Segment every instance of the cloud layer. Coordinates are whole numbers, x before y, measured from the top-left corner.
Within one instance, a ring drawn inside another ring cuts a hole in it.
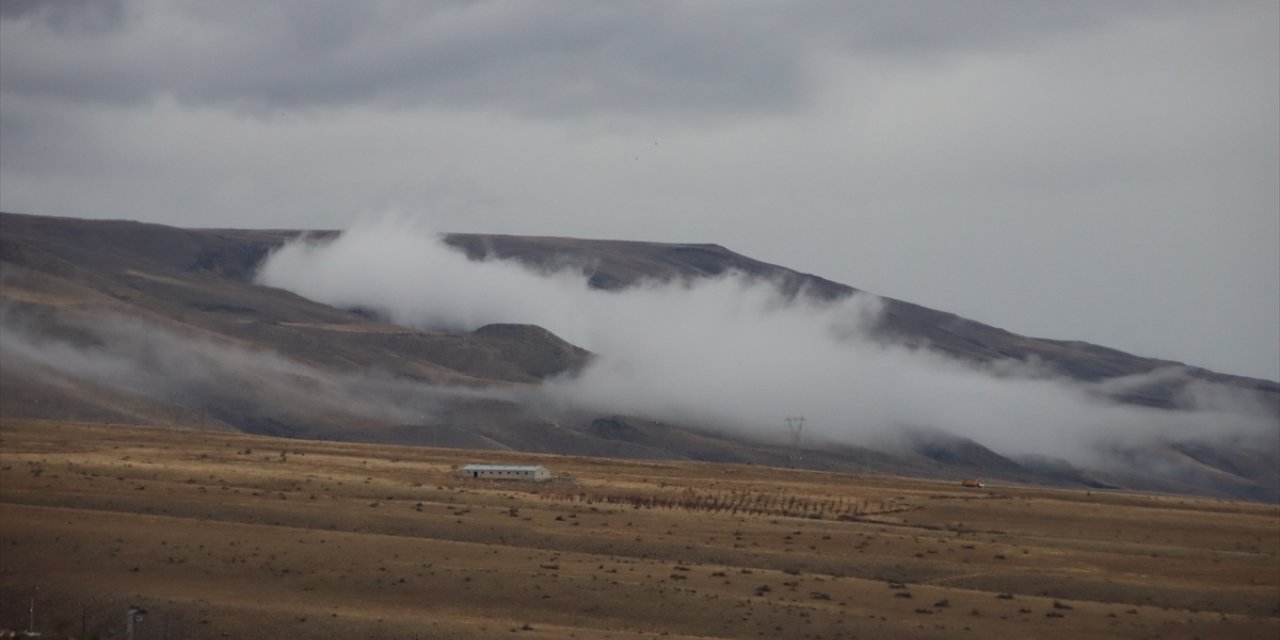
[[[472,261],[440,241],[422,221],[393,215],[368,218],[329,243],[295,242],[275,252],[261,268],[260,281],[330,304],[378,309],[400,323],[436,329],[470,330],[492,322],[536,323],[598,354],[598,359],[582,374],[545,384],[541,399],[605,413],[619,412],[730,431],[758,438],[779,439],[783,415],[804,414],[809,420],[806,434],[818,441],[869,444],[887,441],[899,427],[939,429],[974,439],[1004,454],[1040,453],[1082,460],[1100,445],[1125,445],[1152,440],[1268,433],[1277,427],[1266,409],[1223,396],[1188,398],[1187,411],[1154,410],[1116,404],[1105,395],[1151,380],[1119,380],[1092,387],[1053,377],[1029,364],[1007,363],[981,367],[877,339],[871,331],[879,320],[879,299],[860,294],[837,302],[784,298],[772,284],[735,275],[686,283],[649,282],[618,292],[591,290],[578,269],[541,274],[509,261]]]
[[[1163,13],[1168,3],[1144,2],[1022,6],[1011,12],[1005,2],[956,3],[940,0],[888,5],[878,1],[812,2],[802,7],[766,2],[688,3],[669,0],[584,6],[575,2],[506,3],[478,2],[147,3],[149,2],[5,2],[5,37],[22,40],[0,63],[11,89],[22,94],[110,102],[138,102],[166,95],[188,104],[238,107],[268,114],[275,108],[330,107],[376,102],[392,107],[437,106],[506,110],[553,118],[607,111],[651,115],[772,111],[807,101],[815,86],[808,69],[816,60],[834,53],[898,60],[935,59],[948,54],[1018,49],[1033,41]],[[60,39],[38,37],[43,31],[61,35]]]

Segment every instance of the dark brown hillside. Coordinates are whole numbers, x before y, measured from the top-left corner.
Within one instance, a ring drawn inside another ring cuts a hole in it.
[[[171,424],[294,437],[668,459],[686,459],[778,465],[793,465],[793,452],[776,444],[747,441],[701,425],[662,424],[642,417],[610,416],[533,402],[529,390],[548,377],[571,373],[588,363],[591,355],[540,327],[498,323],[467,333],[433,332],[391,324],[361,310],[335,308],[252,282],[257,267],[270,251],[301,232],[274,230],[191,230],[125,221],[96,221],[0,213],[0,416],[137,424]],[[1172,442],[1153,448],[1113,452],[1119,463],[1101,471],[1047,463],[1025,464],[999,456],[984,443],[942,436],[911,439],[893,452],[814,443],[800,463],[814,469],[897,473],[944,478],[973,475],[1021,482],[1139,488],[1280,501],[1280,442]],[[747,258],[719,246],[457,234],[446,239],[473,258],[514,259],[539,268],[582,268],[596,287],[616,289],[647,279],[692,279],[736,271],[776,283],[786,293],[831,299],[853,293],[851,287]],[[888,300],[880,329],[887,338],[929,347],[979,363],[1031,360],[1085,383],[1150,372],[1173,364],[1084,343],[1030,338],[907,302]],[[1280,415],[1280,384],[1189,368],[1119,394],[1123,402],[1174,410],[1179,391],[1196,379],[1232,386]]]
[[[247,282],[270,250],[298,235],[298,231],[188,230],[124,221],[69,220],[6,214],[4,241],[12,237],[38,242],[49,253],[82,267],[107,269],[141,262],[157,268]],[[1222,374],[1172,361],[1137,356],[1086,342],[1030,338],[944,312],[887,297],[883,331],[896,338],[931,347],[950,354],[984,362],[1002,359],[1034,360],[1081,381],[1095,381],[1145,373],[1171,366],[1186,366],[1186,377],[1128,394],[1126,400],[1150,406],[1171,406],[1179,388],[1191,379],[1207,380],[1255,390],[1270,398],[1270,404],[1280,407],[1280,383]],[[642,279],[698,278],[734,271],[773,281],[792,296],[801,292],[829,299],[849,295],[858,289],[818,277],[754,260],[713,244],[677,244],[497,235],[450,234],[446,241],[465,250],[474,260],[489,257],[518,260],[542,268],[577,266],[587,272],[594,287],[612,289],[629,286]],[[214,290],[185,288],[156,293],[187,299],[188,303],[208,311],[241,311],[243,291],[237,289],[231,302]],[[5,255],[13,253],[19,264],[25,248],[0,246]],[[210,300],[192,301],[190,296],[212,296]],[[306,312],[315,314],[317,305],[308,304]],[[151,288],[163,288],[163,282],[154,282]],[[269,307],[281,304],[272,296]],[[323,307],[326,318],[333,310]],[[345,321],[350,312],[338,314]],[[319,238],[334,232],[318,232]],[[263,311],[250,306],[245,311]]]

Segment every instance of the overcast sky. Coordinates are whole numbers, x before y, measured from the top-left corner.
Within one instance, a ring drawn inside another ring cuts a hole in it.
[[[1272,0],[1041,2],[1008,1],[638,2],[248,2],[0,0],[0,210],[40,214],[133,219],[187,226],[343,228],[365,213],[392,210],[424,214],[443,230],[718,243],[745,254],[1028,334],[1092,342],[1231,372],[1280,379],[1280,4]]]

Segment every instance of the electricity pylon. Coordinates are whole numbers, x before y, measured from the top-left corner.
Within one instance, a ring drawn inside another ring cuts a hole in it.
[[[801,452],[802,434],[804,424],[806,420],[804,416],[787,416],[784,421],[791,438],[792,451],[789,457],[793,466],[798,466],[802,458]]]

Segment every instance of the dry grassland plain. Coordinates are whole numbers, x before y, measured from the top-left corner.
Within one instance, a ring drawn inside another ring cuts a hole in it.
[[[124,637],[126,608],[134,604],[149,612],[136,626],[137,638],[909,638],[1280,638],[1280,511],[1276,506],[1180,497],[1006,486],[966,489],[955,483],[731,465],[635,461],[288,440],[201,431],[4,420],[0,425],[0,627],[26,629],[31,622],[47,637]],[[530,484],[457,479],[452,469],[470,462],[543,464],[573,481]]]

